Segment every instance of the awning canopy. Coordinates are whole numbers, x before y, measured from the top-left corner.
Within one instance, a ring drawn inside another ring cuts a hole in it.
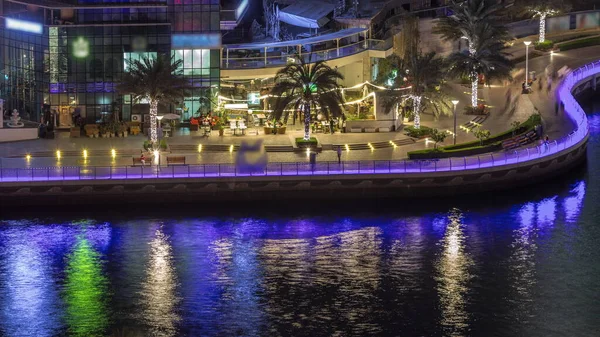
[[[334,10],[334,5],[326,3],[306,0],[300,1],[283,9],[279,10],[279,20],[295,26],[309,28],[319,28],[326,24],[329,20],[326,16]]]

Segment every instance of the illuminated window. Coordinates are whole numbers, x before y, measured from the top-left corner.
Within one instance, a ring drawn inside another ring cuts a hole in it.
[[[130,53],[123,53],[124,67],[124,71],[128,73],[129,62],[136,61],[134,60],[140,61],[144,58],[149,58],[154,60],[158,57],[156,52],[132,52]]]
[[[181,50],[174,50],[172,53],[174,61],[182,60],[183,74],[186,75],[210,75],[210,49],[183,49]]]

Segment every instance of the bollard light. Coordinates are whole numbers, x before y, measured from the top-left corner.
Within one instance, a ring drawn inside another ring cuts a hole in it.
[[[87,150],[83,150],[83,153],[82,154],[84,159],[87,159],[88,155],[88,154]]]
[[[56,154],[57,159],[60,159],[61,157],[61,152],[62,151],[58,150],[57,149]]]
[[[230,145],[229,150],[230,153],[232,153],[234,148],[234,146],[232,145]]]
[[[111,149],[111,157],[114,159],[116,156],[116,151],[115,149]]]
[[[347,145],[349,144],[345,144],[345,148],[348,153],[350,150],[349,146]]]
[[[199,144],[198,147],[198,152],[201,153],[202,151],[202,144]]]
[[[31,157],[31,155],[30,154],[26,154],[26,157],[25,157],[27,161],[30,161]]]

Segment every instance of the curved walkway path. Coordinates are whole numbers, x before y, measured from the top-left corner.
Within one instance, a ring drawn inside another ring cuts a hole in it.
[[[583,110],[570,92],[577,84],[588,77],[600,73],[600,61],[596,61],[579,68],[568,74],[556,90],[557,99],[564,105],[564,114],[574,125],[573,131],[547,144],[513,151],[458,158],[449,158],[432,161],[410,160],[344,162],[340,164],[336,162],[320,162],[313,166],[305,163],[269,163],[266,169],[252,174],[239,172],[233,164],[213,164],[163,167],[159,169],[152,167],[62,167],[16,169],[6,168],[0,169],[0,183],[18,182],[22,186],[22,182],[42,181],[91,180],[123,180],[147,178],[187,178],[271,176],[355,175],[360,174],[393,174],[399,177],[415,174],[421,176],[425,173],[451,172],[501,168],[511,165],[517,166],[526,166],[561,155],[580,150],[586,144],[589,131],[587,118]]]

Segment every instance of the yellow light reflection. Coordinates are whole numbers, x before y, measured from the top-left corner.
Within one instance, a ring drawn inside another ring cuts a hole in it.
[[[437,288],[440,301],[442,314],[441,323],[444,328],[454,333],[451,335],[467,335],[468,329],[468,314],[466,310],[466,300],[465,296],[468,290],[468,283],[471,276],[468,269],[471,264],[471,260],[464,250],[465,246],[464,224],[462,222],[462,214],[458,209],[452,209],[448,217],[448,222],[444,238],[442,240],[441,244],[443,248],[441,255],[436,265],[437,274],[436,279],[438,283]]]
[[[155,238],[149,243],[150,247],[149,260],[146,269],[146,278],[142,286],[142,302],[143,318],[150,329],[150,336],[173,336],[177,335],[176,323],[181,319],[176,311],[180,299],[176,296],[177,280],[173,262],[172,249],[168,237],[160,229],[155,232]]]

